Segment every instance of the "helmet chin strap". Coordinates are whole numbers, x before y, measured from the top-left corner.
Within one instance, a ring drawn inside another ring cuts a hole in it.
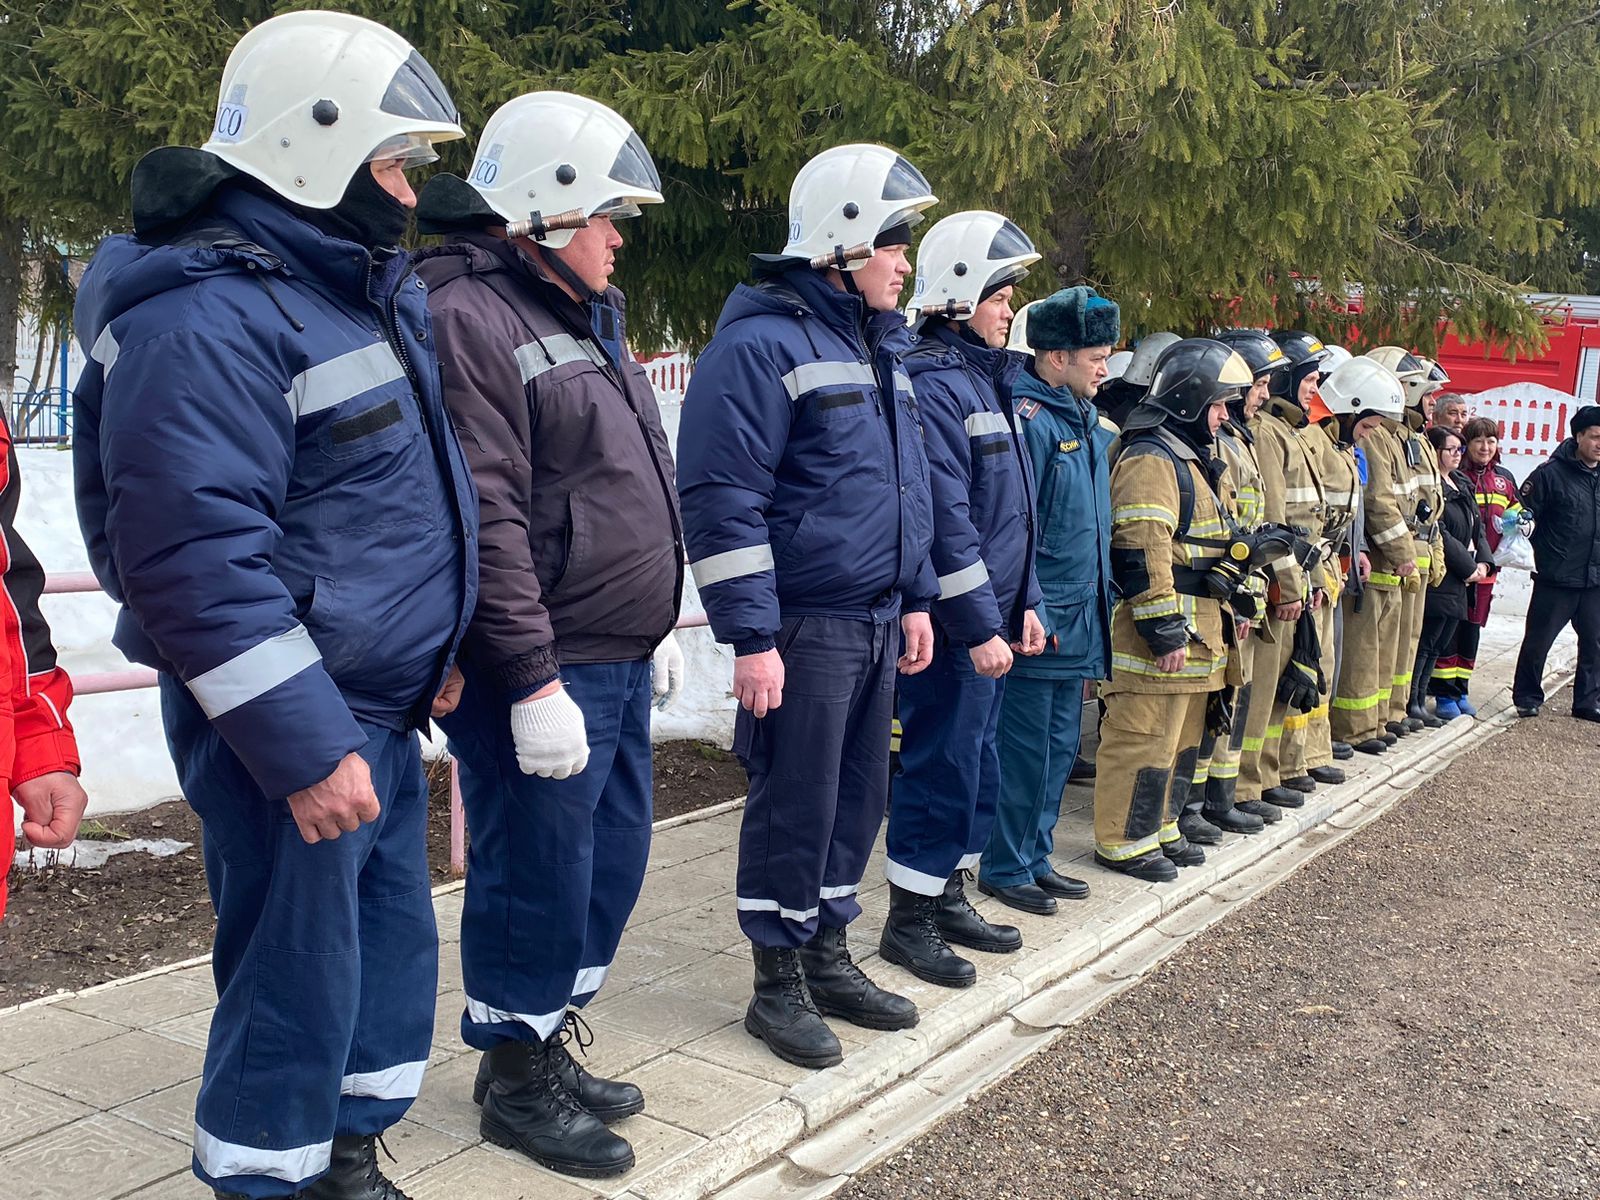
[[[533,243],[537,248],[540,261],[569,286],[572,292],[583,300],[602,294],[597,292],[578,276],[554,249]]]

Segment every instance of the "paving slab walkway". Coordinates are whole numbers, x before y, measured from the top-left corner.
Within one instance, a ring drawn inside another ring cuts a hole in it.
[[[880,1034],[833,1022],[847,1053],[842,1065],[823,1072],[804,1071],[772,1057],[741,1028],[753,970],[733,912],[737,809],[725,806],[657,828],[644,890],[602,995],[585,1012],[596,1035],[585,1064],[598,1074],[627,1076],[645,1089],[648,1110],[617,1127],[635,1146],[638,1166],[625,1176],[599,1185],[565,1179],[480,1141],[469,1089],[478,1057],[460,1043],[459,884],[438,890],[435,903],[442,943],[438,1016],[428,1075],[416,1105],[385,1140],[397,1161],[387,1168],[415,1200],[690,1200],[724,1189],[728,1199],[814,1193],[808,1181],[833,1180],[944,1112],[1045,1044],[1056,1029],[1135,983],[1164,945],[1176,945],[1292,870],[1324,839],[1369,820],[1467,744],[1503,725],[1521,621],[1503,617],[1486,628],[1475,690],[1484,715],[1408,741],[1378,759],[1356,758],[1350,782],[1322,790],[1261,836],[1233,839],[1170,885],[1143,884],[1090,865],[1090,790],[1069,787],[1056,840],[1066,869],[1091,880],[1094,895],[1051,918],[1027,916],[973,895],[985,914],[1021,927],[1026,949],[1009,957],[974,953],[980,982],[961,992],[929,986],[871,954],[888,907],[881,842],[868,867],[854,940],[858,956],[879,983],[913,997],[924,1015],[915,1030]],[[208,963],[201,961],[0,1012],[0,1200],[199,1200],[209,1194],[188,1174],[193,1105],[214,996]],[[1569,633],[1551,658],[1559,670],[1573,655]]]

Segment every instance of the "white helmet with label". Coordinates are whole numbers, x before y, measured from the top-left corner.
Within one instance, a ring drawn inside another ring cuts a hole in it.
[[[499,107],[482,130],[468,182],[490,208],[512,222],[576,212],[584,219],[606,215],[613,219],[638,216],[641,205],[663,203],[660,175],[650,154],[629,122],[605,104],[576,94],[544,90],[520,96]],[[557,250],[566,246],[575,234],[575,227],[551,229],[540,237],[541,244]]]
[[[923,211],[938,202],[927,180],[914,166],[893,150],[873,144],[849,144],[824,151],[807,162],[796,175],[789,197],[789,234],[782,256],[812,260],[862,247],[872,248],[878,236],[886,230],[919,222]],[[836,264],[844,270],[855,271],[872,256],[869,252]]]
[[[1024,305],[1016,311],[1011,324],[1006,348],[1030,356],[1036,353],[1027,339],[1027,323],[1029,311],[1039,302],[1035,301]]]
[[[1325,379],[1338,367],[1351,360],[1354,356],[1343,346],[1335,344],[1325,344],[1325,356],[1321,361],[1318,368],[1320,378]]]
[[[1328,411],[1336,416],[1375,413],[1397,421],[1402,417],[1406,404],[1405,391],[1399,378],[1377,360],[1363,356],[1351,358],[1335,367],[1319,384],[1319,394]]]
[[[1390,371],[1403,385],[1407,407],[1418,407],[1424,397],[1439,389],[1443,384],[1429,379],[1429,366],[1425,360],[1399,346],[1387,345],[1368,350],[1364,356]]]
[[[398,158],[413,166],[436,159],[432,144],[464,137],[455,105],[433,69],[404,37],[375,22],[345,13],[311,10],[278,15],[252,28],[237,42],[225,66],[213,132],[202,148],[296,204],[319,210],[337,206],[356,171],[369,161]]]
[[[936,313],[924,309],[942,309],[951,319],[967,320],[985,295],[1024,278],[1030,265],[1042,258],[1027,235],[1004,215],[984,209],[956,213],[937,222],[924,236],[917,251],[915,284],[908,315],[913,327]]]

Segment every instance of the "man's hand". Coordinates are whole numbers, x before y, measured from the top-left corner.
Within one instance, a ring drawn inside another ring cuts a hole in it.
[[[995,679],[1003,677],[1011,668],[1013,661],[1012,649],[1002,636],[997,635],[977,646],[968,650],[975,669],[980,676]]]
[[[519,769],[525,774],[561,780],[582,772],[590,756],[584,713],[566,691],[558,678],[531,696],[511,704],[509,721]]]
[[[1036,656],[1044,651],[1046,640],[1046,635],[1042,623],[1034,610],[1029,609],[1024,612],[1022,636],[1021,640],[1011,644],[1012,650],[1025,656]]]
[[[1235,623],[1236,641],[1239,646],[1243,647],[1248,640],[1251,629],[1250,620],[1236,617]]]
[[[1468,584],[1479,582],[1488,576],[1488,568],[1484,564],[1480,563],[1475,566],[1473,573],[1466,580]]]
[[[930,615],[924,611],[903,614],[901,621],[904,643],[904,650],[897,663],[897,670],[904,675],[915,675],[930,665],[933,655],[933,635]]]
[[[1185,645],[1159,657],[1156,664],[1159,671],[1168,674],[1175,674],[1179,672],[1187,665],[1187,646]]]
[[[1410,576],[1416,573],[1417,567],[1415,561],[1406,561],[1397,568],[1396,574],[1402,577]]]
[[[1371,572],[1371,561],[1369,555],[1364,551],[1359,553],[1357,566],[1358,578],[1364,585],[1369,580]]]
[[[1281,622],[1290,623],[1297,621],[1303,609],[1303,602],[1297,601],[1291,604],[1279,604],[1272,607],[1271,614],[1273,618]]]
[[[435,718],[446,716],[455,710],[459,703],[464,685],[464,678],[458,666],[453,665],[440,691],[432,703],[430,715]]]
[[[86,794],[75,776],[67,772],[51,772],[15,786],[12,794],[23,811],[22,834],[32,846],[44,849],[61,849],[70,845],[74,840],[88,801]],[[10,864],[2,863],[0,869],[8,869]]]
[[[361,824],[375,821],[380,813],[380,804],[372,786],[368,765],[359,754],[353,752],[346,755],[331,775],[315,786],[290,794],[288,803],[302,837],[308,844],[337,839],[341,833],[355,831]]]
[[[785,672],[781,657],[776,648],[759,653],[740,656],[735,658],[733,689],[735,697],[743,708],[751,712],[757,719],[764,718],[768,712],[781,706]]]
[[[1314,588],[1311,594],[1311,598],[1309,604],[1310,609],[1313,613],[1318,611],[1322,606],[1326,599],[1326,592],[1320,588]]]

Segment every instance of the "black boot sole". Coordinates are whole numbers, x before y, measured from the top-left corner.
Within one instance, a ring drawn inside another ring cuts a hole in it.
[[[859,1027],[879,1031],[896,1031],[915,1027],[920,1022],[920,1013],[914,1012],[907,1018],[884,1016],[852,1010],[826,1001],[813,990],[812,999],[817,1009],[823,1016],[837,1018]]]
[[[961,989],[972,986],[977,982],[976,971],[970,976],[955,978],[938,975],[915,966],[912,959],[891,945],[880,942],[879,953],[881,958],[908,971],[916,977],[928,983],[953,989]]]
[[[480,1132],[485,1141],[497,1146],[520,1153],[555,1173],[580,1178],[608,1178],[622,1175],[633,1169],[636,1158],[631,1151],[625,1161],[613,1165],[599,1166],[567,1160],[533,1150],[514,1134],[486,1116],[480,1116]]]
[[[804,1068],[819,1070],[838,1065],[843,1061],[843,1052],[806,1056],[789,1051],[768,1037],[760,1025],[747,1014],[744,1020],[744,1027],[749,1034],[762,1042],[779,1059]]]
[[[1189,842],[1200,845],[1222,845],[1224,830],[1220,827],[1213,826],[1215,832],[1202,832],[1196,833],[1180,827],[1180,831]]]

